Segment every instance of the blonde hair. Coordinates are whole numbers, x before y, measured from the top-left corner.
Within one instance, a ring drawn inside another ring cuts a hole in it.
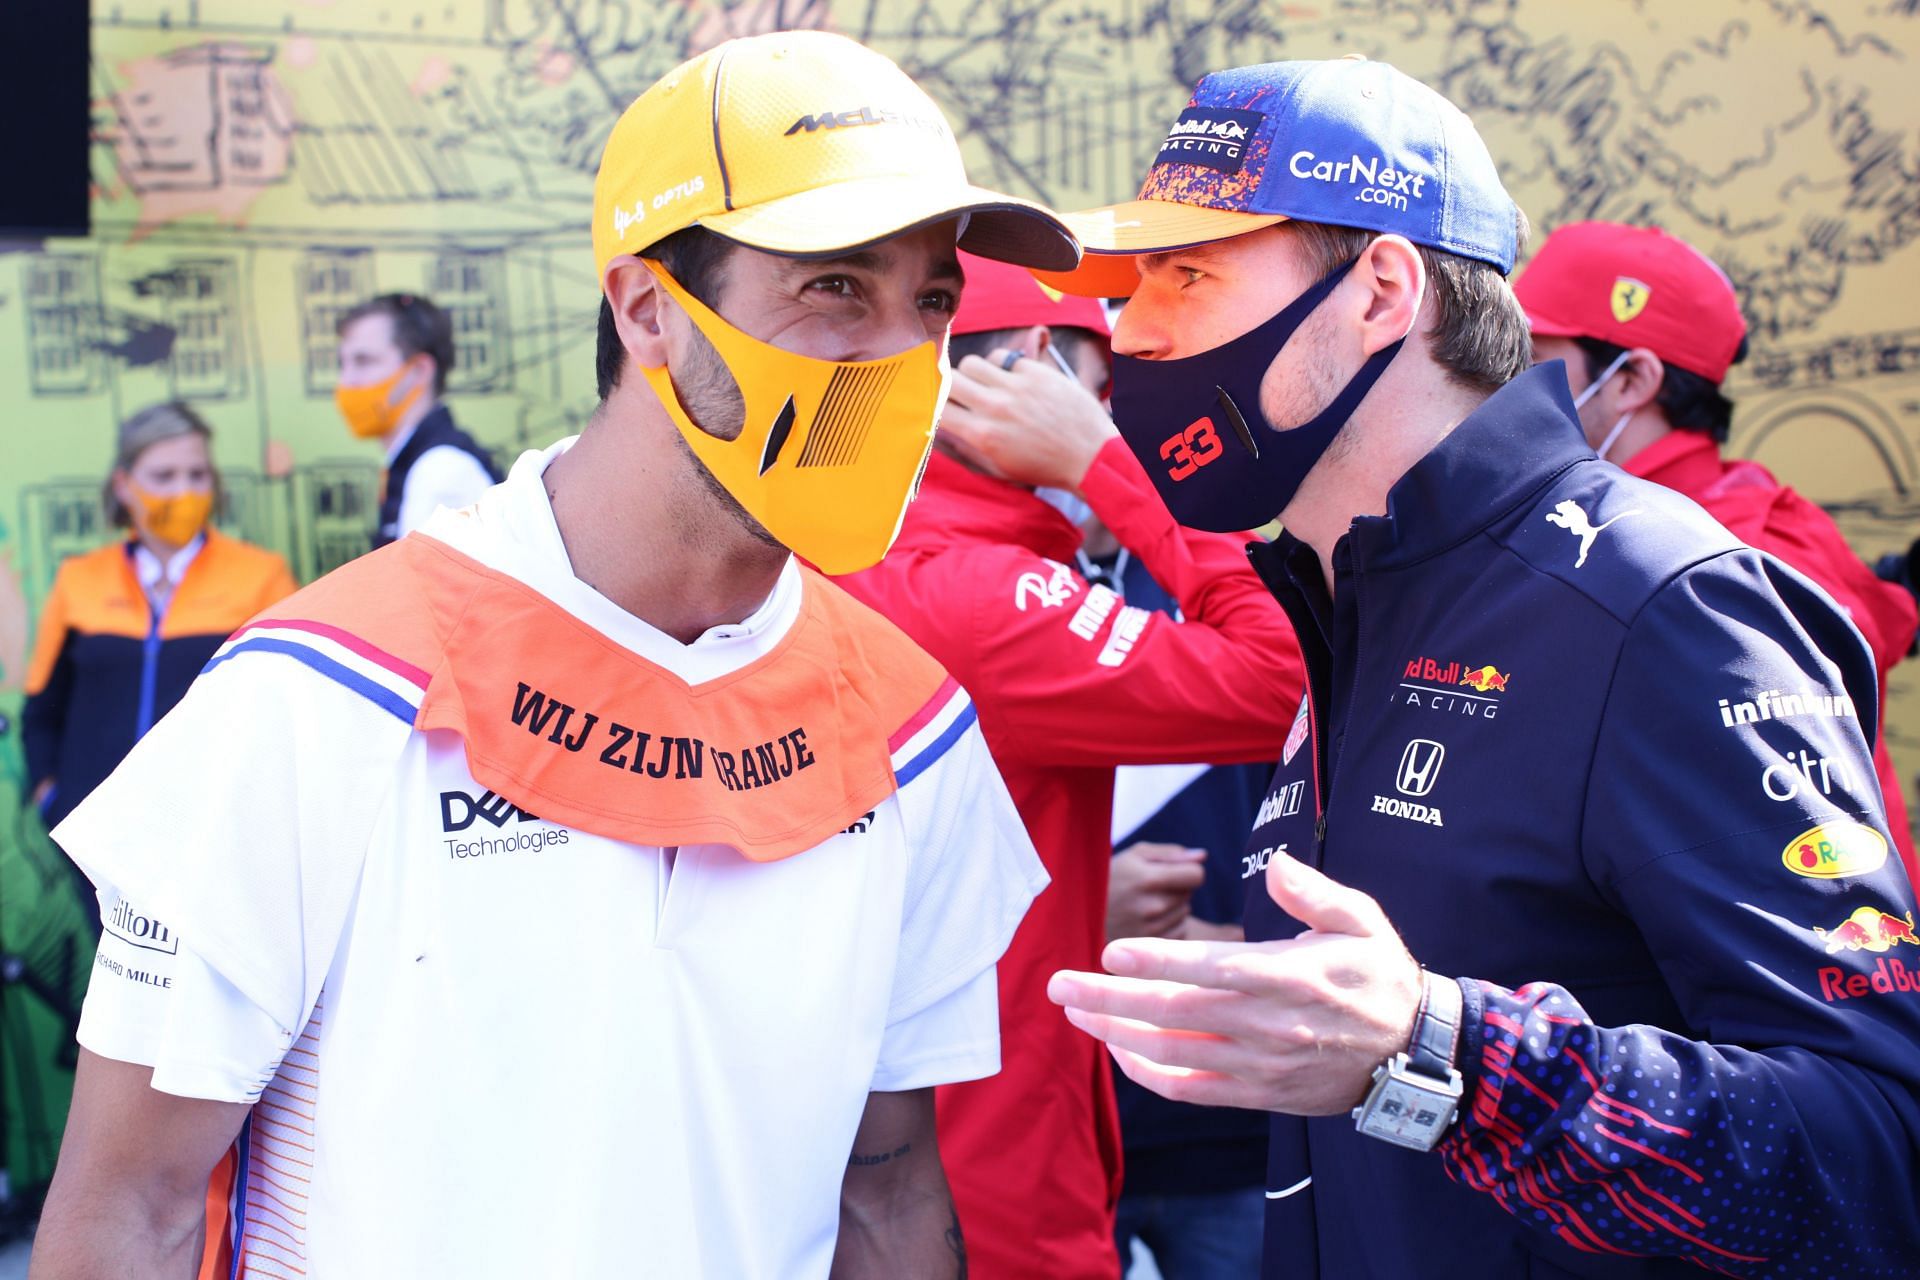
[[[131,471],[141,454],[154,445],[188,435],[197,435],[211,447],[211,427],[185,404],[177,401],[153,405],[139,411],[121,423],[117,435],[115,459],[102,488],[103,509],[110,526],[129,529],[133,523],[130,513],[114,492],[113,475]],[[224,513],[225,492],[217,469],[209,458],[209,465],[212,472],[215,513]]]

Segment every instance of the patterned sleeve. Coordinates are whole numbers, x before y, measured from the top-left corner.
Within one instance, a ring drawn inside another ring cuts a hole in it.
[[[1659,594],[1629,635],[1592,765],[1584,841],[1591,875],[1640,928],[1676,999],[1685,1027],[1597,1026],[1568,991],[1539,982],[1513,990],[1468,980],[1461,1066],[1469,1081],[1461,1121],[1441,1147],[1451,1175],[1576,1249],[1598,1254],[1679,1256],[1726,1275],[1784,1277],[1909,1274],[1920,1247],[1913,1192],[1920,1169],[1920,966],[1913,891],[1889,850],[1862,714],[1872,717],[1873,671],[1864,647],[1826,597],[1776,562],[1746,551],[1698,567]]]

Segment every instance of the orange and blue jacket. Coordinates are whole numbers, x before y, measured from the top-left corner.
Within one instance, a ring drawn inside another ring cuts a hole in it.
[[[111,544],[63,562],[43,609],[25,688],[23,738],[31,786],[55,780],[43,810],[49,826],[55,825],[109,775],[148,728],[176,704],[222,642],[247,619],[295,590],[296,584],[282,557],[211,529],[162,613],[155,615],[136,576],[130,541]]]

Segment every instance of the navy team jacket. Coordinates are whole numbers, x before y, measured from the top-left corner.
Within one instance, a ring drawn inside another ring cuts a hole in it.
[[[372,540],[374,549],[393,543],[399,535],[399,519],[406,484],[412,468],[427,451],[439,447],[453,447],[473,458],[495,484],[504,478],[489,454],[469,435],[457,426],[445,405],[437,405],[424,416],[388,466],[384,475],[378,521]]]
[[[1688,499],[1600,462],[1583,442],[1559,367],[1541,367],[1496,393],[1393,487],[1385,517],[1360,517],[1335,549],[1331,599],[1312,550],[1287,537],[1252,554],[1294,622],[1309,669],[1309,694],[1253,833],[1244,872],[1256,878],[1279,847],[1377,898],[1422,966],[1459,980],[1468,998],[1458,1061],[1466,1081],[1461,1116],[1433,1154],[1410,1152],[1357,1134],[1349,1117],[1273,1121],[1265,1273],[1269,1280],[1699,1276],[1920,1277],[1920,943],[1911,888],[1888,850],[1871,753],[1876,682],[1868,650],[1829,598],[1796,573],[1737,542]],[[1250,940],[1300,932],[1256,882],[1247,896]]]

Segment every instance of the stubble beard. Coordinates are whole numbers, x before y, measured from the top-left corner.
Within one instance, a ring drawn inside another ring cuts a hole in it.
[[[1296,332],[1286,349],[1297,349],[1295,371],[1272,395],[1262,395],[1262,414],[1270,407],[1278,412],[1266,418],[1290,430],[1312,421],[1332,403],[1346,385],[1330,361],[1332,318],[1316,311]],[[1318,462],[1335,462],[1357,449],[1357,436],[1343,424]]]
[[[737,439],[745,427],[746,404],[737,382],[706,336],[692,328],[685,366],[672,379],[675,391],[693,424],[708,434],[727,442]],[[715,507],[752,539],[769,548],[787,552],[786,546],[753,517],[702,461],[676,429],[673,442],[688,465],[688,469]]]

